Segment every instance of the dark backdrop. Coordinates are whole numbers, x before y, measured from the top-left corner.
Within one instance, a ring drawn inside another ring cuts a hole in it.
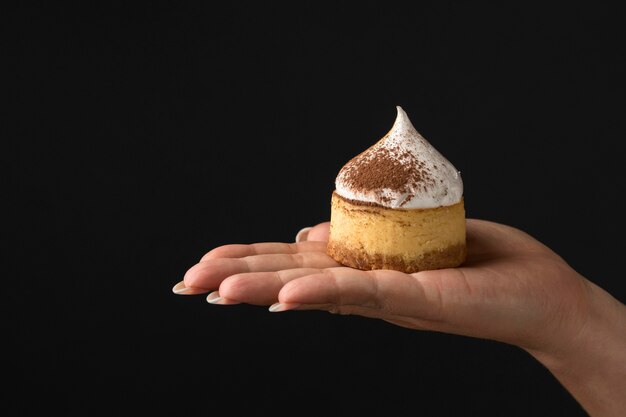
[[[60,415],[209,415],[224,407],[230,413],[300,413],[397,415],[582,416],[581,408],[544,368],[518,348],[494,342],[443,334],[413,331],[375,320],[313,311],[269,314],[264,306],[209,306],[202,297],[175,297],[170,290],[203,253],[226,242],[291,241],[299,228],[327,220],[334,178],[342,164],[387,133],[401,104],[420,132],[462,171],[468,216],[502,222],[524,229],[560,253],[573,267],[624,302],[626,295],[622,269],[623,245],[613,239],[624,232],[623,155],[618,149],[624,137],[624,20],[615,8],[597,3],[526,6],[433,1],[409,5],[366,1],[351,6],[310,2],[294,5],[269,2],[217,5],[206,2],[130,4],[23,4],[4,13],[3,60],[6,104],[3,157],[9,193],[2,205],[8,209],[3,313],[4,377],[9,381],[7,415],[30,415],[41,406]]]

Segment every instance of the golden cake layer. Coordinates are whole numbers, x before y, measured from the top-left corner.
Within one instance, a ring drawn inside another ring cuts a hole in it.
[[[363,270],[390,269],[411,273],[423,270],[457,267],[464,262],[466,255],[466,236],[464,203],[462,198],[458,204],[433,208],[403,209],[383,207],[375,204],[348,200],[333,192],[331,203],[331,223],[328,247],[328,254],[343,265]]]

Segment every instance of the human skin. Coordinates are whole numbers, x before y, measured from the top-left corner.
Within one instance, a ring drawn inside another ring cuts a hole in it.
[[[428,330],[494,340],[518,346],[531,354],[555,376],[591,416],[626,416],[626,307],[605,291],[572,269],[560,256],[525,232],[509,226],[483,220],[467,219],[467,261],[460,267],[407,274],[389,270],[362,271],[341,266],[325,253],[330,223],[322,223],[301,233],[299,243],[260,243],[249,245],[226,245],[213,249],[185,273],[184,280],[174,287],[174,293],[190,295],[211,292],[206,301],[222,305],[242,303],[271,306],[270,311],[318,309],[340,314],[352,314],[381,319],[397,325],[418,330]]]

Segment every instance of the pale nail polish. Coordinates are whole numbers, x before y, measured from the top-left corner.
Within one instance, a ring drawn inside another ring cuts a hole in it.
[[[309,232],[312,228],[313,227],[306,227],[302,229],[296,234],[295,241],[297,243],[298,243],[302,241],[305,241],[307,237]]]
[[[269,311],[272,312],[279,312],[286,311],[297,308],[301,304],[293,303],[282,303],[278,302],[273,304],[269,307]]]
[[[284,307],[282,303],[274,303],[269,307],[269,311],[272,312],[277,312],[284,311]]]
[[[206,299],[207,301],[208,302],[212,304],[217,304],[221,302],[222,301],[222,297],[220,295],[218,291],[214,291],[209,294]]]
[[[175,285],[172,289],[172,291],[176,294],[184,294],[190,291],[192,289],[190,288],[185,286],[184,281],[181,281]]]

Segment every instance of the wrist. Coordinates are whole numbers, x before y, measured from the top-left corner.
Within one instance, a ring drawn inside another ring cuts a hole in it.
[[[591,282],[585,280],[588,288],[588,297],[586,306],[581,312],[582,317],[571,318],[580,323],[578,329],[560,342],[544,349],[528,349],[526,350],[550,371],[592,416],[626,415],[626,399],[623,395],[626,390],[626,307],[605,291]]]

